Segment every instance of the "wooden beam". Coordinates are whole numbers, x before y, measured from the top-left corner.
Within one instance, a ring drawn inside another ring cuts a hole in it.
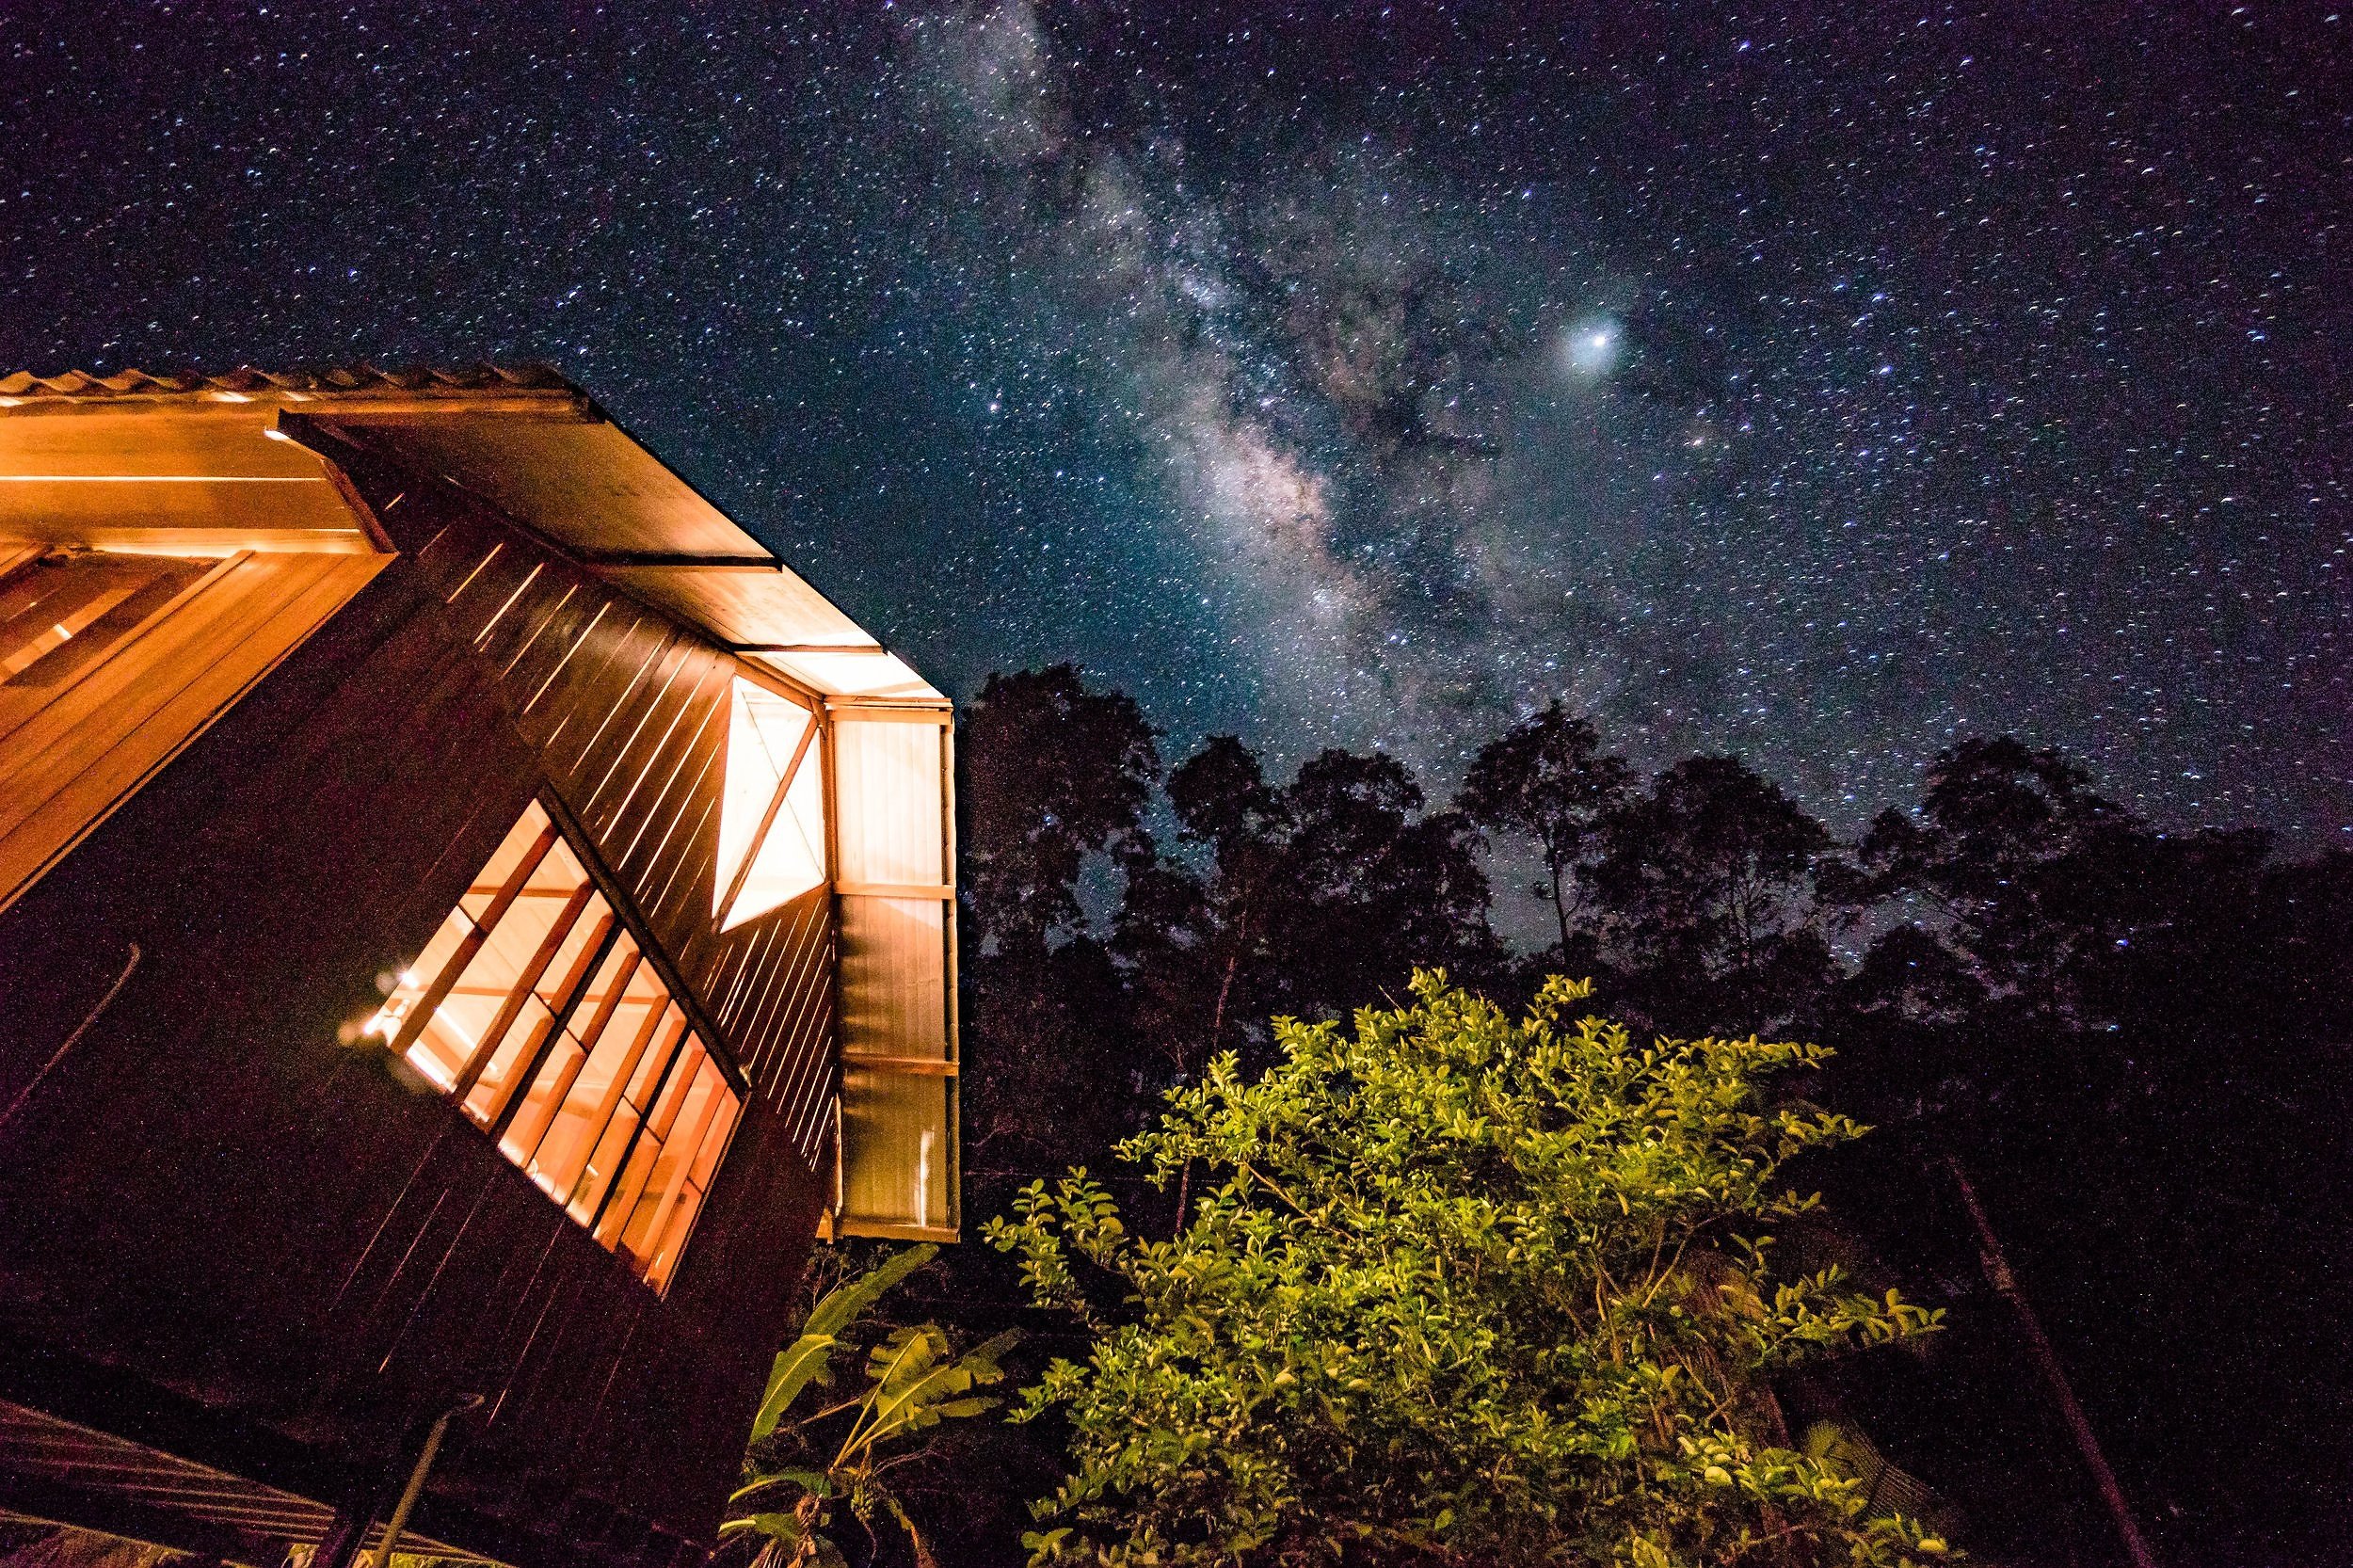
[[[674,552],[621,551],[577,550],[573,552],[582,565],[591,568],[668,568],[708,570],[734,570],[776,573],[782,570],[782,563],[773,556],[716,556]]]
[[[951,1227],[862,1221],[846,1215],[839,1221],[840,1233],[846,1236],[884,1240],[954,1242],[961,1240],[961,1230]]]
[[[781,644],[730,644],[731,650],[741,654],[839,654],[878,656],[888,656],[891,650],[878,644],[863,645],[813,644],[804,643]]]
[[[827,698],[826,711],[840,723],[903,723],[924,724],[946,728],[953,726],[952,711],[948,707],[927,703],[887,704],[866,699],[840,699]]]
[[[956,897],[956,888],[949,885],[845,882],[834,884],[834,892],[845,896],[952,901]]]
[[[854,1068],[911,1076],[959,1077],[959,1066],[954,1062],[937,1058],[844,1052],[840,1059],[844,1071]]]

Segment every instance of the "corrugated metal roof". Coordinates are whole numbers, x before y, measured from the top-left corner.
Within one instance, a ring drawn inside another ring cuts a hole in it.
[[[191,1537],[234,1547],[276,1543],[280,1556],[284,1544],[318,1545],[333,1525],[334,1510],[325,1503],[12,1403],[0,1402],[0,1497],[19,1512],[38,1517],[82,1513],[77,1504],[88,1501],[103,1517],[58,1517],[54,1522],[83,1528],[121,1527],[116,1511],[132,1510],[139,1520],[163,1527],[161,1544],[187,1548]],[[498,1561],[411,1530],[397,1544],[406,1553],[485,1564]],[[367,1547],[380,1545],[384,1526],[379,1520],[369,1528]]]
[[[107,376],[74,368],[50,376],[23,370],[0,377],[0,397],[26,399],[56,398],[75,400],[218,392],[248,395],[297,392],[313,394],[469,392],[488,390],[557,391],[585,399],[585,393],[551,366],[540,363],[507,366],[482,362],[456,367],[417,366],[386,368],[366,363],[308,370],[269,371],[248,366],[216,375],[192,371],[156,373],[134,367]]]

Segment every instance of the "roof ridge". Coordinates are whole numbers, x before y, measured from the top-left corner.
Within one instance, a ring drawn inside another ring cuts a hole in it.
[[[339,393],[393,391],[426,393],[489,390],[564,391],[584,398],[588,394],[546,360],[504,364],[487,360],[438,365],[417,362],[385,367],[372,361],[273,370],[248,364],[215,374],[192,370],[155,372],[130,366],[106,376],[76,367],[47,375],[25,369],[0,376],[0,395],[19,400],[50,397],[81,399],[215,392],[243,393],[290,392]]]

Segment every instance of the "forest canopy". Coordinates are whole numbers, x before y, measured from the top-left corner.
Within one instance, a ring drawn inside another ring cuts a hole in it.
[[[2327,1533],[2343,1499],[2295,1481],[2353,1462],[2352,1385],[2315,1347],[2353,1338],[2342,1227],[2316,1234],[2309,1218],[2353,1205],[2353,1176],[2320,1156],[2353,1100],[2353,851],[2291,857],[2262,829],[2160,826],[2109,797],[2064,752],[1999,734],[1961,740],[1933,759],[1916,801],[1893,802],[1844,837],[1738,757],[1696,755],[1645,774],[1593,720],[1551,704],[1495,735],[1449,797],[1392,756],[1326,749],[1282,776],[1237,738],[1213,736],[1176,758],[1135,703],[1064,665],[990,678],[960,726],[968,1205],[974,1214],[1005,1214],[1025,1185],[1085,1164],[1142,1231],[1175,1236],[1195,1216],[1189,1164],[1159,1193],[1112,1157],[1226,1055],[1244,1082],[1279,1063],[1284,1017],[1310,1027],[1407,1002],[1412,973],[1431,967],[1515,1010],[1549,973],[1593,976],[1597,1008],[1643,1037],[1809,1039],[1836,1052],[1809,1095],[1831,1112],[1880,1127],[1867,1154],[1816,1154],[1864,1272],[1954,1316],[1926,1366],[1872,1393],[1817,1379],[1800,1396],[1870,1413],[1879,1437],[1954,1496],[1980,1544],[2105,1558],[2114,1540],[2067,1433],[2017,1376],[2017,1346],[1947,1173],[1969,1170],[2144,1518],[2198,1521],[2200,1550]],[[1007,1291],[968,1257],[959,1288]]]

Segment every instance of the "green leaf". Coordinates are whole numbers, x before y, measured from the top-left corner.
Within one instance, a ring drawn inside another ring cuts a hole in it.
[[[829,1373],[829,1357],[840,1335],[888,1288],[936,1256],[936,1244],[921,1243],[896,1253],[857,1279],[835,1287],[815,1305],[794,1343],[777,1354],[752,1427],[750,1440],[755,1446],[771,1436],[792,1403],[812,1382],[824,1382]]]

